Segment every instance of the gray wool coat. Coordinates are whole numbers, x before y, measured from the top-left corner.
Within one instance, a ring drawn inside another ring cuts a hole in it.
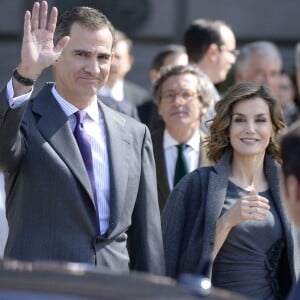
[[[231,152],[227,151],[217,164],[211,167],[207,167],[199,168],[184,177],[177,185],[170,195],[162,215],[162,225],[166,264],[166,275],[172,277],[176,277],[181,273],[201,273],[206,262],[211,259],[213,253],[216,223],[221,213],[226,194],[230,167]],[[280,197],[279,176],[279,165],[268,155],[265,156],[265,173],[268,180],[271,192],[283,227],[284,239],[287,251],[283,252],[282,263],[280,267],[280,283],[287,290],[296,279],[296,271],[298,268],[298,261],[296,245],[295,241],[296,237],[296,232],[288,220]]]

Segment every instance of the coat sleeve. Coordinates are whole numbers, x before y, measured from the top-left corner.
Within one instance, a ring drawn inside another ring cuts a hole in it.
[[[164,247],[166,264],[166,275],[175,278],[182,272],[194,272],[197,268],[197,262],[200,258],[200,252],[194,253],[193,249],[199,246],[198,242],[193,243],[195,231],[197,235],[196,240],[201,240],[201,232],[194,229],[199,227],[203,229],[202,225],[204,218],[201,217],[204,212],[202,208],[204,201],[202,195],[201,178],[199,169],[185,176],[176,186],[171,193],[168,199],[162,214],[162,226]]]
[[[149,131],[145,126],[145,130],[143,143],[141,151],[141,171],[140,180],[137,197],[132,217],[132,225],[128,233],[129,235],[129,245],[130,267],[135,270],[147,272],[159,275],[165,275],[165,270],[164,253],[163,248],[161,227],[159,206],[158,204],[156,178],[156,174],[152,143]]]
[[[0,92],[0,169],[4,170],[8,170],[14,168],[18,163],[22,157],[26,149],[25,128],[26,127],[24,121],[22,124],[23,117],[26,110],[27,104],[15,109],[11,109],[8,104],[6,96],[6,87]]]

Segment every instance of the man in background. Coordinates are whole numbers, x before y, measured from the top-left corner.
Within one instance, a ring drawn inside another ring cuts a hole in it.
[[[212,99],[210,91],[207,87],[208,78],[198,67],[191,65],[177,65],[163,69],[160,76],[156,81],[153,88],[153,96],[158,106],[158,111],[165,124],[165,128],[152,132],[153,147],[156,165],[158,197],[161,213],[172,189],[183,176],[200,166],[205,166],[210,165],[203,142],[206,136],[200,129],[201,119],[205,114]]]
[[[240,49],[240,53],[237,59],[235,67],[235,82],[242,82],[249,81],[261,84],[270,88],[275,95],[278,96],[280,81],[280,75],[282,67],[282,60],[281,55],[278,49],[274,43],[267,41],[256,41],[245,45]]]
[[[236,60],[236,57],[238,53],[236,49],[236,39],[234,33],[229,24],[221,20],[213,20],[200,18],[193,21],[186,30],[184,36],[184,44],[188,55],[189,63],[197,65],[210,79],[210,88],[213,95],[213,100],[209,107],[206,115],[203,119],[202,125],[202,130],[208,132],[208,130],[203,124],[207,120],[212,118],[215,114],[214,107],[215,103],[220,100],[220,95],[214,86],[224,81]]]
[[[188,58],[184,46],[177,44],[169,44],[157,52],[152,61],[150,69],[149,75],[152,85],[154,84],[156,80],[159,76],[161,69],[169,66],[182,65],[186,65],[188,62]],[[150,131],[152,132],[164,126],[164,122],[159,115],[157,105],[152,98],[147,101],[147,102],[137,107],[140,121],[147,125]]]
[[[300,148],[300,122],[297,122],[290,126],[292,127],[281,137],[281,146],[282,168],[281,184],[283,197],[289,215],[292,220],[298,228],[298,235],[300,239],[300,162],[299,158]],[[289,300],[296,300],[300,299],[300,283],[299,281],[293,289],[288,299]],[[299,239],[297,242],[299,243]]]
[[[134,63],[134,60],[132,52],[132,47],[133,47],[131,39],[123,32],[117,30],[115,33],[115,40],[113,49],[114,51],[114,57],[113,57],[109,75],[107,81],[98,94],[100,99],[109,106],[135,118],[138,119],[136,107],[146,102],[149,98],[149,94],[147,90],[130,81],[125,78],[128,73],[131,69]]]

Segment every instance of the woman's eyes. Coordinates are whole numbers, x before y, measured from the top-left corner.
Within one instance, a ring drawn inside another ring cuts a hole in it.
[[[246,122],[247,120],[243,118],[237,118],[233,120],[234,122],[238,123],[242,122]],[[254,122],[264,122],[268,121],[264,118],[259,118],[254,120],[256,121]]]

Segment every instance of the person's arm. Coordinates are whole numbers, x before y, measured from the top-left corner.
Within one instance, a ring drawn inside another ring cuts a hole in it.
[[[12,98],[18,98],[25,95],[25,101],[27,100],[26,95],[32,90],[34,81],[40,76],[43,70],[53,64],[59,56],[69,41],[69,37],[64,37],[54,46],[53,40],[57,19],[57,8],[52,8],[48,22],[48,5],[46,1],[40,2],[35,2],[33,6],[32,12],[26,11],[24,19],[24,29],[21,53],[21,62],[15,70],[13,74],[12,84],[13,94]],[[15,167],[22,157],[26,150],[27,123],[23,118],[26,108],[26,104],[12,109],[11,96],[5,87],[0,94],[0,168],[5,169],[10,169]]]
[[[215,243],[214,244],[213,258],[214,260],[225,241],[231,229],[235,226],[247,220],[254,220],[259,221],[263,220],[267,212],[270,208],[268,203],[268,199],[258,195],[256,191],[254,190],[247,195],[236,201],[236,202],[227,212],[223,214],[217,222],[216,227]]]
[[[14,98],[30,92],[34,83],[42,73],[44,69],[52,65],[58,57],[59,57],[69,41],[69,37],[64,37],[54,46],[53,38],[56,26],[58,12],[56,7],[53,7],[50,14],[49,21],[47,21],[48,13],[48,5],[46,1],[42,1],[41,3],[35,2],[33,6],[32,12],[28,11],[25,12],[24,21],[24,28],[21,52],[21,61],[17,67],[12,81],[14,92]]]
[[[130,265],[131,269],[150,273],[158,275],[165,275],[165,266],[160,217],[157,194],[156,173],[155,164],[150,133],[146,126],[144,126],[144,134],[141,152],[141,172],[138,193],[132,218],[132,224],[129,233],[129,247]]]

